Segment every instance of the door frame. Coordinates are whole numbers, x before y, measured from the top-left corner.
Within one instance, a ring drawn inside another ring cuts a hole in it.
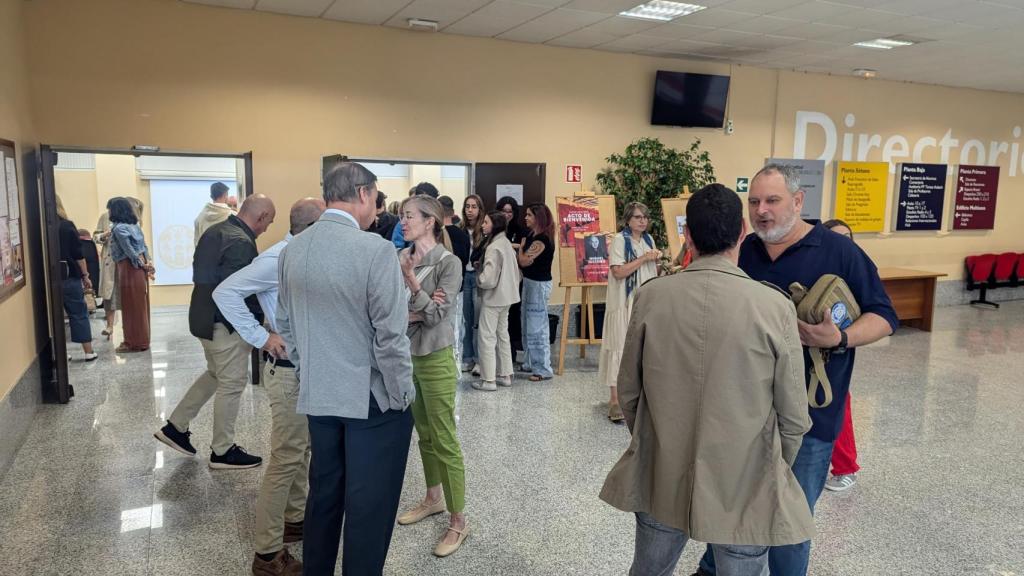
[[[63,317],[63,295],[59,280],[60,276],[60,267],[56,197],[55,169],[58,153],[80,153],[110,155],[202,157],[234,158],[243,160],[245,185],[242,191],[243,198],[254,193],[252,152],[235,153],[196,152],[173,150],[76,146],[40,144],[36,153],[38,173],[40,224],[40,238],[32,240],[42,242],[42,267],[45,272],[46,313],[49,320],[49,334],[39,356],[49,356],[49,364],[41,362],[41,376],[42,396],[44,403],[68,403],[75,393],[70,382],[67,355],[67,341]]]

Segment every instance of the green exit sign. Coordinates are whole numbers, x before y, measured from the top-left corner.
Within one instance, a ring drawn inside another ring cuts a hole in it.
[[[736,181],[736,192],[740,193],[744,193],[748,192],[749,186],[749,178],[745,177],[739,177]]]

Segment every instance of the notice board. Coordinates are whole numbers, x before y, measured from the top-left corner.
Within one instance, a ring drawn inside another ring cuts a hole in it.
[[[804,193],[804,200],[801,212],[801,219],[808,220],[820,220],[822,216],[822,201],[824,193],[824,178],[825,160],[806,159],[767,158],[765,164],[778,164],[796,169],[800,177],[800,186]]]
[[[937,231],[941,229],[945,195],[945,188],[948,165],[940,164],[905,163],[900,165],[895,198],[893,231]]]
[[[880,232],[884,231],[886,202],[888,187],[889,162],[854,162],[838,161],[836,167],[836,178],[834,212],[835,217],[848,223],[852,231],[861,233]]]
[[[25,285],[23,217],[20,200],[15,143],[9,140],[0,139],[0,272],[3,276],[0,280],[0,302],[7,299]]]
[[[953,230],[990,230],[994,228],[996,201],[998,189],[999,171],[999,166],[986,166],[960,165],[956,171],[953,224]]]

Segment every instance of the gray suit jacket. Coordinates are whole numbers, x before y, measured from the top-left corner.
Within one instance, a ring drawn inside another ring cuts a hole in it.
[[[410,346],[407,336],[408,310],[399,262],[393,245],[379,236],[359,230],[350,219],[338,214],[324,213],[316,224],[291,240],[279,258],[278,329],[288,348],[289,359],[297,366],[300,384],[297,412],[308,415],[367,419],[371,393],[381,411],[393,410],[404,411],[414,400]]]

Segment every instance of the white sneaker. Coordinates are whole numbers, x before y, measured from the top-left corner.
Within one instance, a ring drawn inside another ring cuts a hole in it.
[[[847,490],[856,484],[856,473],[851,474],[839,475],[833,476],[826,481],[825,488],[830,491],[839,492]]]
[[[499,386],[508,387],[512,387],[512,376],[498,376],[496,379],[496,384]]]
[[[96,360],[98,357],[98,353],[93,352],[93,353],[86,354],[82,357],[82,361],[86,362],[90,362]]]
[[[497,384],[493,381],[480,381],[475,381],[471,383],[471,387],[478,390],[487,391],[497,391]]]

